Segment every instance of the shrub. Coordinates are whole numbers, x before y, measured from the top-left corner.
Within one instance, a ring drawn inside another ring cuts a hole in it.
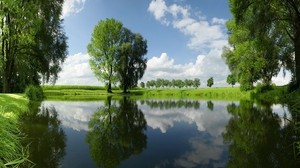
[[[34,101],[39,101],[43,100],[44,96],[42,88],[39,86],[30,85],[26,88],[25,93],[29,100]]]

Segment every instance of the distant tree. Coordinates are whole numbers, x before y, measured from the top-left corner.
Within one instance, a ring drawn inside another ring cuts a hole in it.
[[[214,82],[213,77],[210,77],[207,81],[207,86],[210,87],[214,84]]]
[[[236,83],[236,79],[234,75],[233,74],[229,74],[227,77],[227,83],[230,85],[232,85],[232,88]]]
[[[200,84],[200,79],[199,78],[195,78],[193,82],[193,87],[198,88],[199,87],[201,83]]]
[[[140,83],[141,88],[145,88],[145,83],[143,82]]]
[[[117,81],[117,76],[116,69],[118,61],[117,59],[122,43],[123,24],[115,19],[107,19],[105,20],[99,21],[97,25],[96,25],[92,34],[91,41],[87,47],[90,58],[90,66],[96,77],[100,80],[106,82],[107,86],[107,92],[111,93],[112,89],[111,85]]]

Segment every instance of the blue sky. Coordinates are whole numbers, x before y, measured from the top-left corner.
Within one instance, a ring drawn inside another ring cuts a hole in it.
[[[221,56],[223,46],[227,44],[226,21],[231,18],[228,4],[228,0],[65,0],[63,15],[65,32],[68,37],[69,55],[63,66],[63,71],[59,74],[59,78],[56,84],[103,85],[93,75],[88,63],[89,58],[86,47],[90,41],[91,35],[95,25],[101,20],[108,18],[114,18],[122,22],[124,26],[136,33],[140,33],[148,41],[148,52],[146,56],[148,58],[147,69],[142,81],[146,81],[159,78],[174,79],[200,78],[202,82],[202,86],[206,85],[206,80],[210,77],[214,77],[216,86],[226,86],[226,78],[229,73],[228,69]],[[275,82],[279,84],[286,82],[289,79],[275,78]]]

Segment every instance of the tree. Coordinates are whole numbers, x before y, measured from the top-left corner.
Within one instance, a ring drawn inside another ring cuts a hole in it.
[[[237,81],[241,84],[241,90],[248,90],[253,89],[253,83],[259,81],[257,80],[262,80],[266,85],[270,85],[272,77],[278,73],[280,69],[279,65],[278,54],[279,40],[275,44],[275,37],[267,36],[265,33],[258,37],[249,38],[251,33],[249,29],[243,25],[237,25],[234,19],[227,22],[227,27],[229,31],[229,43],[231,47],[224,47],[222,56],[226,59],[226,62],[232,74],[237,77]]]
[[[193,86],[196,88],[198,88],[199,87],[201,83],[200,84],[200,79],[199,78],[195,78],[193,82]]]
[[[254,1],[246,0],[242,1],[236,0],[230,0],[231,13],[233,14],[234,20],[237,26],[242,26],[247,29],[250,33],[246,37],[250,39],[258,39],[260,42],[260,44],[265,44],[270,42],[271,45],[267,45],[267,49],[265,50],[271,57],[276,56],[277,62],[281,63],[277,66],[282,66],[286,69],[290,70],[294,76],[294,82],[295,88],[299,88],[300,84],[300,18],[300,10],[298,1],[284,0],[278,1],[280,0]],[[266,47],[263,45],[259,45],[254,48],[260,51],[262,50],[258,47]]]
[[[62,27],[61,28],[62,21],[60,17],[62,9],[63,1],[59,0],[51,1],[52,0],[34,1],[18,1],[4,0],[0,2],[0,59],[0,71],[2,91],[5,92],[9,92],[16,91],[21,92],[30,84],[39,85],[41,81],[40,76],[42,76],[44,82],[52,81],[54,83],[57,78],[57,73],[61,70],[60,66],[63,62],[67,54],[66,50],[67,48],[66,39]]]
[[[96,77],[100,80],[106,82],[107,86],[107,92],[111,93],[112,89],[111,84],[117,82],[117,75],[116,71],[118,60],[117,60],[120,49],[122,43],[121,39],[123,31],[123,27],[122,23],[114,19],[108,19],[100,21],[96,25],[92,34],[91,41],[87,47],[88,52],[90,56],[90,66]]]
[[[207,81],[207,86],[210,87],[214,84],[214,82],[213,77],[210,77]]]
[[[143,82],[141,82],[140,85],[142,88],[145,88],[145,83]]]
[[[147,60],[144,56],[147,52],[147,42],[140,34],[136,34],[132,33],[129,29],[123,28],[123,31],[120,50],[119,54],[117,58],[117,69],[119,81],[123,90],[124,93],[126,93],[128,88],[129,89],[133,87],[137,86],[138,80],[142,78],[147,66],[146,64]]]
[[[236,81],[235,76],[233,74],[230,74],[227,76],[227,80],[226,80],[229,85],[232,85],[232,87],[235,85]]]

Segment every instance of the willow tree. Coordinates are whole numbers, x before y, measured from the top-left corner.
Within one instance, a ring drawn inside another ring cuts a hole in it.
[[[144,56],[147,52],[147,41],[139,34],[135,34],[133,33],[129,30],[125,28],[124,31],[124,43],[122,44],[120,54],[118,58],[118,66],[117,66],[119,81],[124,93],[126,93],[128,88],[129,89],[138,85],[138,80],[142,78],[147,66],[146,64],[147,60]]]
[[[66,50],[67,48],[66,39],[62,27],[61,28],[62,21],[60,17],[62,10],[63,0],[22,1],[14,0],[1,0],[0,5],[0,68],[2,92],[23,91],[26,86],[30,84],[40,84],[41,80],[41,76],[45,77],[45,82],[48,82],[50,78],[54,77],[52,81],[54,82],[57,78],[57,74],[60,70],[60,66],[67,54]]]
[[[236,0],[229,0],[230,8],[233,15],[234,20],[237,25],[247,29],[249,33],[246,37],[249,39],[257,39],[260,44],[254,47],[259,51],[267,51],[272,54],[276,54],[278,65],[283,67],[291,71],[294,77],[294,83],[297,89],[300,85],[300,4],[298,0],[267,0],[263,1],[257,0],[242,0],[244,1]],[[269,48],[265,49],[266,43]],[[278,46],[280,47],[273,47]]]

